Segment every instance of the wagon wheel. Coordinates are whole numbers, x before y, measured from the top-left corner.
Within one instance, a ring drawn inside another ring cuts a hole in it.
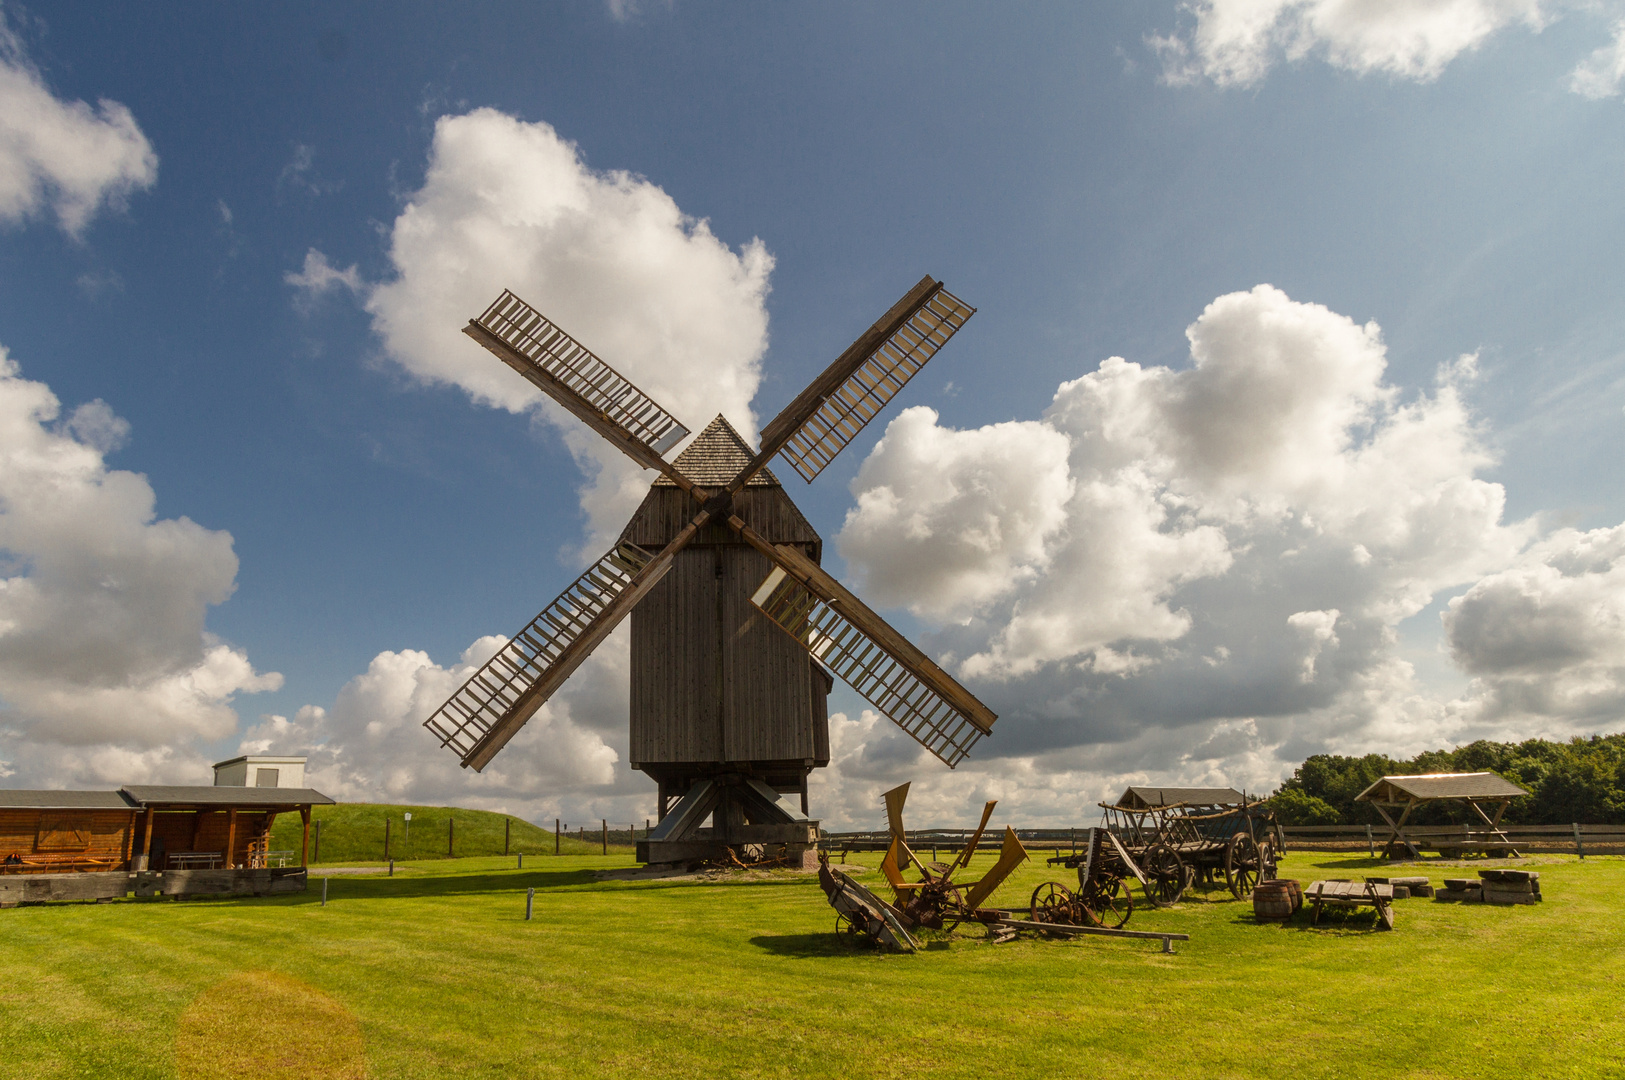
[[[1225,857],[1225,874],[1232,894],[1239,900],[1249,896],[1259,881],[1262,862],[1260,849],[1252,837],[1244,832],[1237,832],[1232,837],[1227,847]]]
[[[1075,897],[1063,883],[1051,881],[1040,884],[1033,892],[1030,907],[1030,915],[1033,922],[1076,925],[1077,919]]]
[[[1182,897],[1193,876],[1191,869],[1184,864],[1178,853],[1166,844],[1158,843],[1148,848],[1142,858],[1142,869],[1146,876],[1146,898],[1156,907],[1170,906],[1178,902]]]
[[[838,936],[846,940],[862,937],[867,939],[868,935],[867,928],[858,924],[851,916],[844,912],[837,912],[835,918],[835,929]]]
[[[1094,882],[1079,898],[1079,903],[1091,924],[1114,929],[1120,928],[1131,918],[1133,907],[1132,896],[1119,877],[1107,875]]]

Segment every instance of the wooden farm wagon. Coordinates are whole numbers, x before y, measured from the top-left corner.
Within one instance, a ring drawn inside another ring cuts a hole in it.
[[[1129,788],[1115,804],[1102,803],[1102,827],[1116,839],[1144,887],[1146,896],[1156,907],[1176,903],[1195,880],[1214,882],[1222,874],[1225,883],[1237,900],[1248,896],[1261,877],[1273,876],[1275,855],[1284,848],[1278,823],[1267,803],[1229,788]]]
[[[1383,777],[1358,795],[1354,801],[1370,803],[1391,830],[1381,846],[1385,856],[1393,859],[1400,850],[1412,858],[1420,858],[1423,848],[1435,849],[1448,858],[1470,853],[1518,857],[1518,852],[1499,824],[1512,799],[1529,793],[1525,789],[1491,772],[1454,774],[1431,774]],[[1424,805],[1446,801],[1462,802],[1477,816],[1478,822],[1456,827],[1431,828],[1410,823],[1412,814]]]

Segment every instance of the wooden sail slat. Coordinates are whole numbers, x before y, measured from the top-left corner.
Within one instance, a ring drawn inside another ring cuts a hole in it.
[[[776,569],[751,600],[765,614],[881,712],[951,768],[963,760],[984,733],[963,714],[881,644],[846,619],[837,608],[816,595],[782,568]]]
[[[466,757],[485,734],[493,728],[533,684],[543,678],[554,661],[591,623],[594,616],[630,585],[635,574],[652,558],[648,553],[630,544],[619,545],[593,565],[462,685],[423,725],[462,757]]]

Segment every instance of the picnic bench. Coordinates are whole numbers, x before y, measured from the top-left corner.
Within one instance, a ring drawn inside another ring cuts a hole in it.
[[[1323,906],[1347,909],[1371,906],[1376,910],[1380,927],[1390,930],[1394,927],[1393,900],[1393,885],[1370,882],[1356,882],[1345,880],[1314,881],[1304,892],[1304,901],[1313,903],[1312,923],[1317,923]]]
[[[118,868],[124,859],[110,855],[92,855],[80,853],[63,853],[59,854],[18,854],[10,856],[0,864],[0,873],[23,874],[50,874],[72,872],[110,871]]]
[[[224,856],[221,852],[197,852],[177,852],[169,854],[168,863],[170,868],[180,870],[203,869],[216,869]]]

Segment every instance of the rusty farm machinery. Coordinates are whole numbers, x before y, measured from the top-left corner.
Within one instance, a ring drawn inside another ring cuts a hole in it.
[[[1053,881],[1040,886],[1026,911],[984,905],[1029,855],[1013,829],[1006,826],[996,862],[979,879],[959,880],[957,876],[969,867],[997,803],[987,801],[976,830],[952,862],[924,861],[909,847],[901,816],[909,786],[907,782],[884,795],[892,840],[880,867],[893,896],[888,903],[828,863],[827,853],[821,854],[820,881],[836,914],[837,932],[861,935],[881,945],[913,952],[918,943],[914,935],[921,929],[950,932],[970,922],[985,927],[989,941],[1008,941],[1024,931],[1051,937],[1091,934],[1162,940],[1164,952],[1171,952],[1171,941],[1188,939],[1188,935],[1122,930],[1132,910],[1132,899],[1124,882],[1134,863],[1105,829],[1090,830],[1094,858],[1080,865],[1080,887],[1077,893]],[[908,880],[910,871],[918,872],[919,880]]]

